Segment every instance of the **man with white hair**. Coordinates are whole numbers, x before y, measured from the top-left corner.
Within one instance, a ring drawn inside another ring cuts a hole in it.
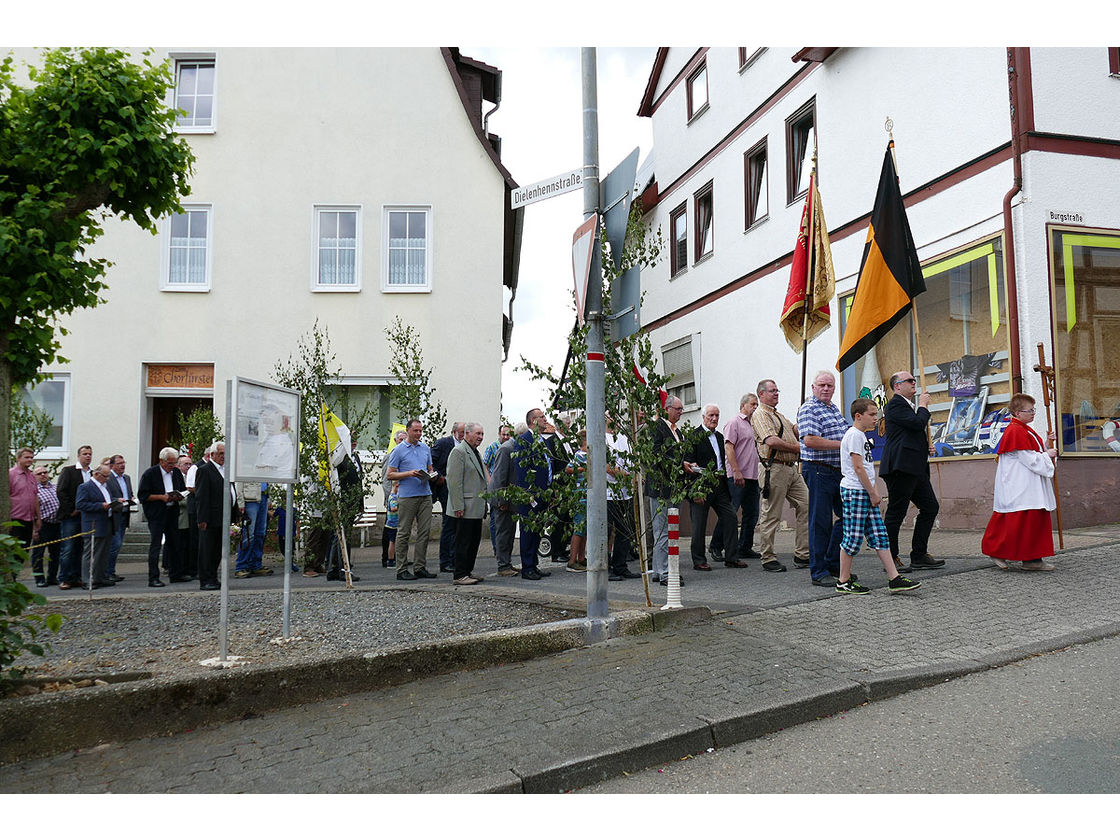
[[[513,435],[499,446],[490,473],[487,489],[493,517],[495,532],[495,554],[499,576],[516,576],[520,571],[513,566],[512,551],[516,527],[510,502],[504,498],[503,493],[512,483],[511,455],[517,446],[518,438],[526,432],[528,428],[526,423],[518,423],[513,430]]]
[[[182,473],[176,466],[178,451],[171,447],[164,447],[159,454],[159,462],[146,470],[142,475],[137,490],[137,497],[142,506],[150,535],[148,559],[149,571],[149,587],[162,587],[166,585],[159,579],[161,543],[172,581],[183,577],[182,558],[178,528],[178,512],[180,502],[185,498],[186,484]]]
[[[714,509],[722,525],[724,534],[736,534],[737,523],[728,488],[725,442],[722,433],[718,429],[720,410],[716,404],[707,404],[703,408],[702,424],[706,433],[696,444],[691,453],[691,460],[685,463],[686,469],[693,475],[697,477],[706,473],[714,475],[715,484],[704,496],[694,496],[690,502],[691,524],[692,529],[691,552],[694,569],[700,571],[712,571],[705,557],[705,542],[709,509]],[[748,566],[746,562],[728,554],[724,562],[727,567],[744,568]]]

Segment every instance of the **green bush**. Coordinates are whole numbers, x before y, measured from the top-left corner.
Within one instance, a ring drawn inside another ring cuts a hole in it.
[[[42,628],[57,632],[63,620],[63,616],[55,614],[45,616],[37,614],[24,614],[29,606],[46,604],[46,598],[27,589],[17,578],[24,563],[28,558],[28,553],[18,540],[8,533],[0,533],[0,694],[6,680],[21,677],[23,670],[11,667],[19,656],[26,652],[40,656],[44,655],[44,647],[35,641]]]

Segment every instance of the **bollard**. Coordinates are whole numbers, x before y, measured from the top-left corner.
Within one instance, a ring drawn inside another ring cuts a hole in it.
[[[661,609],[663,610],[683,608],[680,598],[679,552],[679,508],[671,507],[668,510],[668,569],[667,602]]]

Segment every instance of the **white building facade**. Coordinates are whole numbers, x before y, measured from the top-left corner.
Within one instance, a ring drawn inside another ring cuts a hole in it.
[[[393,417],[389,399],[391,351],[384,331],[398,318],[418,331],[434,388],[451,420],[478,420],[493,437],[500,414],[501,366],[513,324],[502,311],[516,289],[522,212],[507,209],[514,181],[499,160],[500,140],[485,131],[485,119],[500,103],[501,72],[450,49],[221,49],[161,50],[175,65],[179,131],[188,137],[197,159],[183,215],[163,220],[157,236],[109,219],[95,253],[112,261],[104,304],[63,319],[62,357],[31,397],[55,416],[55,436],[42,456],[73,458],[78,445],[91,444],[96,458],[124,452],[134,474],[151,463],[162,445],[178,446],[176,415],[206,405],[224,419],[227,379],[237,376],[272,382],[276,363],[297,355],[297,342],[317,324],[327,332],[351,406],[373,403],[379,420],[358,443],[363,448],[384,450]]]
[[[668,258],[642,276],[642,321],[694,423],[704,403],[719,403],[726,420],[762,378],[774,379],[782,390],[778,409],[792,419],[801,401],[802,357],[789,348],[778,327],[814,151],[838,281],[831,328],[808,345],[807,379],[821,369],[834,373],[842,331],[857,277],[891,120],[901,187],[928,290],[917,299],[918,334],[909,318],[899,324],[861,361],[839,375],[836,401],[843,411],[862,390],[881,387],[895,370],[924,368],[922,382],[933,398],[934,485],[941,499],[940,527],[982,527],[989,513],[994,466],[991,448],[1012,392],[1022,390],[1038,398],[1037,430],[1046,432],[1037,345],[1057,372],[1060,495],[1066,527],[1115,520],[1115,506],[1109,502],[1120,475],[1120,246],[1120,48],[1043,49],[767,48],[659,49],[638,114],[653,119],[655,180],[642,196],[648,222],[663,232]]]

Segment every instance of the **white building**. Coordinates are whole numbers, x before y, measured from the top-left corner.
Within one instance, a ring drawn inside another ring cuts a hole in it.
[[[802,357],[789,349],[778,326],[816,140],[820,186],[838,280],[832,327],[808,346],[808,378],[821,369],[834,370],[844,318],[855,286],[888,135],[883,124],[892,119],[901,187],[928,289],[916,299],[925,385],[933,397],[934,438],[944,456],[934,460],[942,527],[982,526],[989,514],[994,470],[986,425],[973,423],[1005,407],[1010,394],[1019,389],[1038,397],[1036,428],[1045,433],[1037,344],[1057,371],[1061,505],[1066,527],[1115,520],[1120,441],[1110,439],[1120,414],[1120,48],[1041,49],[745,48],[660,48],[638,113],[653,118],[655,180],[642,198],[648,221],[664,232],[669,258],[642,275],[643,321],[695,423],[700,406],[714,401],[727,417],[762,378],[773,378],[782,390],[779,410],[793,418],[800,401]],[[917,347],[909,318],[895,327],[868,357],[839,376],[836,402],[844,411],[865,385],[873,389],[898,369],[918,369]],[[978,396],[954,398],[937,374],[968,356],[984,359]]]
[[[164,220],[156,237],[130,224],[108,222],[95,254],[112,260],[104,305],[65,318],[61,354],[70,361],[53,365],[33,395],[57,420],[52,446],[41,455],[71,458],[79,445],[90,443],[96,457],[125,452],[134,475],[153,462],[161,446],[178,444],[176,415],[204,404],[225,418],[226,381],[235,375],[272,382],[275,364],[296,353],[297,341],[317,323],[326,328],[353,405],[371,401],[379,408],[378,425],[359,441],[362,448],[384,448],[393,417],[388,394],[390,349],[384,331],[397,318],[419,330],[437,394],[451,419],[479,420],[493,436],[499,419],[501,366],[513,324],[502,312],[516,288],[522,211],[508,210],[513,179],[499,161],[500,139],[486,131],[486,120],[500,102],[502,72],[451,49],[219,49],[163,50],[175,65],[177,107],[187,112],[178,125],[198,157],[183,215]],[[34,61],[35,53],[20,50],[16,56]]]

